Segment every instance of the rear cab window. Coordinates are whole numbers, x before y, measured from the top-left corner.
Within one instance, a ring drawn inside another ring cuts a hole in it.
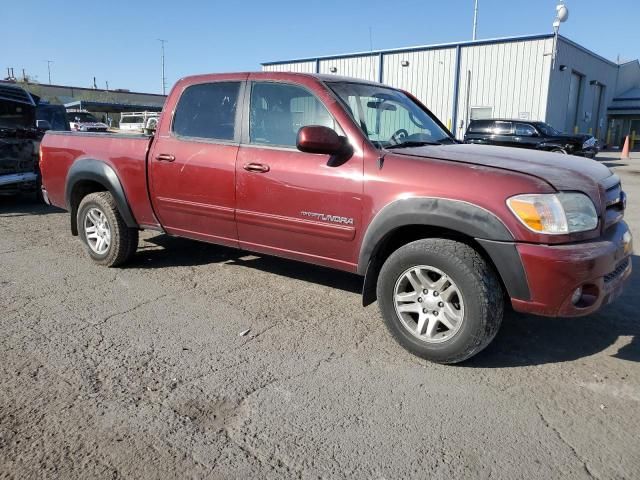
[[[232,141],[236,138],[236,114],[241,82],[236,81],[218,82],[191,85],[184,90],[177,104],[173,120],[172,129],[173,134],[179,137],[184,137],[213,140]]]

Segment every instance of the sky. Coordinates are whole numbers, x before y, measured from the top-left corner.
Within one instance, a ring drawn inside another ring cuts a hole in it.
[[[435,1],[431,0],[330,0],[305,2],[300,0],[230,0],[226,1],[182,0],[125,1],[117,0],[0,0],[0,21],[3,27],[0,45],[0,78],[6,77],[6,67],[13,67],[15,75],[22,76],[22,69],[41,83],[48,83],[47,60],[51,60],[51,83],[91,88],[95,75],[98,87],[120,88],[155,93],[162,93],[160,38],[168,40],[165,47],[167,91],[176,80],[188,74],[260,70],[260,62],[361,51],[471,40],[474,0]],[[561,28],[561,34],[607,58],[630,60],[640,58],[640,2],[636,0],[566,0],[571,16]],[[557,0],[479,0],[478,39],[551,32]]]

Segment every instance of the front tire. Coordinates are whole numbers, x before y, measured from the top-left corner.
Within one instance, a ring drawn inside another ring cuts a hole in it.
[[[388,330],[405,349],[422,358],[438,363],[448,364],[461,362],[477,354],[491,342],[499,330],[504,311],[504,296],[501,285],[493,269],[476,250],[466,244],[446,239],[422,239],[403,246],[390,255],[382,267],[378,278],[377,293],[380,310]]]
[[[78,206],[77,223],[79,236],[91,258],[97,263],[109,267],[115,267],[123,264],[128,261],[135,252],[138,245],[138,230],[127,226],[119,212],[114,197],[108,192],[95,192],[84,197]]]

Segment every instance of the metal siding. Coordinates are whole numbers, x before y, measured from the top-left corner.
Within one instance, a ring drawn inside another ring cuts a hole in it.
[[[620,64],[615,93],[616,96],[623,94],[635,87],[640,86],[640,63],[636,61]]]
[[[315,73],[316,65],[316,61],[309,61],[305,62],[297,62],[284,64],[264,65],[262,67],[262,71],[269,72],[284,72],[307,73]]]
[[[378,81],[379,55],[365,55],[365,56],[346,58],[341,58],[324,60],[320,60],[320,69],[319,73],[324,74],[332,74],[372,81]],[[336,68],[336,72],[331,72],[332,67]]]
[[[595,112],[591,112],[596,88],[589,83],[595,79],[603,84],[605,88],[599,117],[603,119],[603,126],[600,133],[600,138],[606,138],[606,113],[615,93],[618,68],[607,61],[567,42],[560,38],[558,44],[556,68],[551,74],[549,98],[546,121],[556,128],[564,130],[568,108],[568,100],[571,72],[575,71],[583,75],[582,88],[578,103],[578,130],[582,132],[588,132],[593,125]],[[591,121],[585,118],[585,112],[589,112],[593,115]],[[567,67],[565,71],[559,71],[560,64]]]
[[[456,135],[460,138],[464,133],[464,129],[459,129],[461,120],[466,127],[467,117],[467,72],[471,71],[469,110],[474,107],[492,107],[492,117],[519,118],[520,113],[527,113],[531,120],[545,120],[548,88],[548,74],[550,67],[550,39],[537,40],[467,46],[462,47],[461,52],[460,86],[458,106],[458,130]]]
[[[413,94],[422,102],[445,124],[452,118],[453,84],[454,86],[456,59],[456,48],[385,54],[383,65],[383,83],[409,91]],[[410,64],[405,68],[401,64],[402,60],[407,60]]]

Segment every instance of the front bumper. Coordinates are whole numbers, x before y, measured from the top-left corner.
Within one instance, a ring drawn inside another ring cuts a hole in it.
[[[592,313],[602,306],[611,302],[621,294],[625,282],[630,276],[632,268],[632,244],[631,235],[625,222],[620,222],[599,239],[592,241],[561,245],[517,244],[517,249],[522,261],[526,274],[531,296],[529,300],[512,299],[513,308],[517,311],[547,316],[580,316]],[[578,287],[583,287],[583,298],[575,304],[572,297]]]
[[[574,152],[573,155],[580,156],[588,158],[593,159],[596,157],[599,152],[599,148],[593,147],[591,148],[579,150]]]

